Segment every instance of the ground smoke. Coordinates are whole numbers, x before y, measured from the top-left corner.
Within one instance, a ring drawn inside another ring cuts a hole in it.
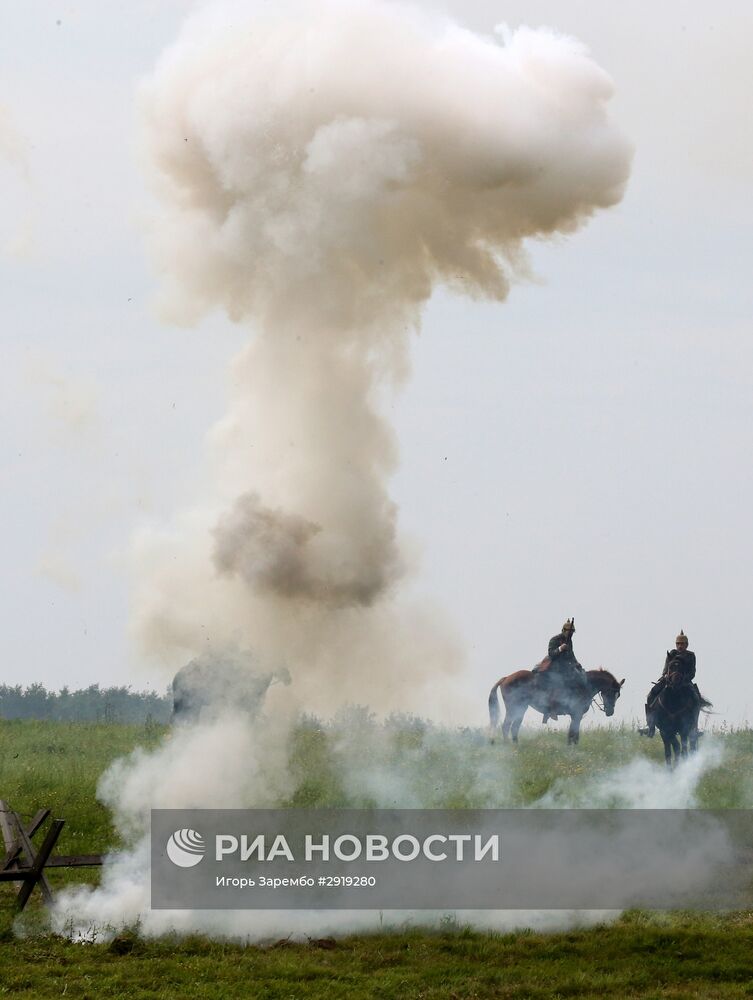
[[[394,808],[692,808],[702,804],[697,796],[702,778],[722,763],[722,749],[712,743],[675,772],[635,754],[640,738],[634,731],[609,736],[611,757],[628,757],[626,763],[607,763],[598,771],[606,734],[593,729],[582,737],[594,745],[569,750],[558,740],[530,737],[518,748],[489,744],[482,730],[449,730],[410,716],[392,716],[380,723],[365,709],[349,706],[327,725],[309,717],[298,723],[283,743],[280,726],[261,719],[251,727],[246,717],[227,715],[213,723],[178,729],[152,755],[139,751],[112,766],[100,782],[99,796],[111,809],[129,848],[106,865],[100,889],[75,889],[59,896],[53,922],[58,929],[87,935],[94,926],[102,933],[138,921],[143,935],[199,931],[219,937],[244,940],[269,940],[275,937],[350,933],[384,926],[435,925],[446,915],[423,911],[380,914],[368,911],[297,912],[150,911],[149,906],[149,809],[153,807],[202,807],[307,805]],[[542,929],[585,924],[610,916],[603,911],[459,911],[458,921],[497,929],[530,926]],[[545,794],[531,796],[531,783],[542,780],[551,784]],[[565,755],[569,778],[552,780]],[[581,766],[592,772],[590,777],[577,776]]]

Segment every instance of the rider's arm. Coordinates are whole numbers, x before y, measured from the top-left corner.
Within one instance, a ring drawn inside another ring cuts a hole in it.
[[[558,635],[550,639],[548,647],[548,654],[550,658],[555,658],[561,655],[559,648],[561,644],[562,636]]]
[[[686,659],[686,665],[685,669],[688,680],[693,680],[696,674],[696,658],[694,653],[688,652]]]

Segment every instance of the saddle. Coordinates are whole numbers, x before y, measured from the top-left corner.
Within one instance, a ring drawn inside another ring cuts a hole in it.
[[[678,672],[674,672],[669,675],[666,685],[657,695],[653,703],[655,707],[660,708],[671,718],[693,707],[701,707],[703,700],[696,686],[691,679]]]
[[[546,723],[551,719],[557,723],[560,713],[569,714],[570,710],[567,694],[577,688],[577,676],[571,675],[568,667],[563,671],[554,668],[554,662],[550,656],[545,656],[541,662],[536,664],[532,671],[535,683],[537,678],[543,678],[543,682],[536,683],[539,693],[545,697],[543,717],[542,722]],[[551,675],[551,683],[547,683]]]
[[[701,693],[697,683],[692,679],[678,672],[673,672],[670,676],[665,690],[670,689],[679,690],[688,689],[691,693],[695,701],[702,707],[711,707],[712,703],[705,698]]]
[[[566,708],[558,703],[553,691],[548,691],[539,684],[537,686],[541,694],[546,695],[545,711],[543,713],[542,723],[546,724],[549,720],[558,721],[558,714],[566,711]],[[535,666],[532,671],[534,678],[545,676],[550,673],[553,661],[551,657],[547,656]]]
[[[552,661],[551,657],[547,656],[545,658],[533,667],[532,672],[536,674],[542,674],[548,671],[551,666],[553,661]]]

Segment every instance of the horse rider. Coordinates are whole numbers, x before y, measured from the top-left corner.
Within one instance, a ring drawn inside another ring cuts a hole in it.
[[[562,626],[561,632],[551,638],[548,645],[548,655],[532,672],[552,675],[560,679],[559,683],[562,687],[587,690],[587,684],[585,671],[575,656],[573,649],[573,635],[575,631],[574,618],[569,618]],[[557,715],[553,713],[545,713],[543,717],[543,724],[550,718],[557,722]]]
[[[702,697],[697,685],[694,681],[696,670],[696,656],[688,647],[688,639],[683,630],[676,636],[675,649],[668,651],[666,658],[662,676],[653,686],[648,694],[645,708],[647,725],[646,729],[638,730],[641,734],[650,737],[655,736],[655,710],[657,698],[667,685],[671,674],[678,673],[682,679],[682,683],[689,686],[699,708],[702,703]]]

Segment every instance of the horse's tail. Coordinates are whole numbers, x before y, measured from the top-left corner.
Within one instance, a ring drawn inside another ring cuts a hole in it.
[[[497,691],[501,682],[501,680],[494,684],[489,694],[488,700],[488,704],[490,721],[490,725],[493,731],[498,726],[500,718],[500,706]]]

